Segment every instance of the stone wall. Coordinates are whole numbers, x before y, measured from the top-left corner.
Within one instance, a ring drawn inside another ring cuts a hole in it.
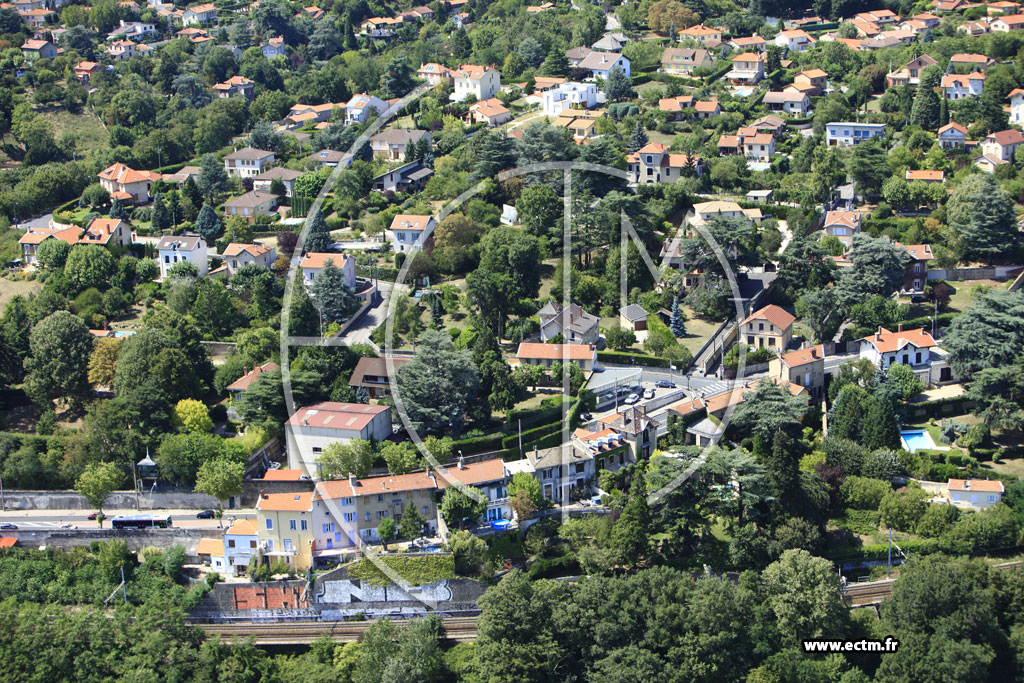
[[[44,491],[4,490],[4,504],[7,510],[91,510],[92,508],[84,497],[74,491]],[[146,492],[138,497],[141,510],[160,509],[198,509],[215,508],[218,501],[210,495],[187,491],[165,491],[152,493]],[[111,493],[105,506],[108,510],[129,509],[136,509],[136,494],[132,491],[116,491]]]
[[[94,541],[106,541],[117,539],[126,541],[130,550],[136,551],[148,547],[166,548],[177,545],[184,547],[187,553],[193,557],[195,549],[202,538],[221,538],[223,531],[215,528],[181,528],[134,530],[121,530],[92,528],[88,529],[21,529],[2,532],[4,536],[17,538],[19,545],[25,547],[37,547],[44,546],[62,548],[87,547]]]

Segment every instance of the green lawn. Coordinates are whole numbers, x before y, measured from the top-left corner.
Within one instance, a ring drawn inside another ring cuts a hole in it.
[[[682,308],[687,317],[685,324],[686,331],[686,335],[679,339],[680,344],[685,347],[695,356],[702,346],[714,333],[721,323],[700,318],[693,310],[688,307],[683,306]]]
[[[66,111],[50,112],[44,115],[54,126],[55,139],[59,140],[64,133],[71,133],[76,141],[76,149],[80,154],[86,151],[109,148],[109,134],[102,121],[85,107],[80,114],[72,114]]]

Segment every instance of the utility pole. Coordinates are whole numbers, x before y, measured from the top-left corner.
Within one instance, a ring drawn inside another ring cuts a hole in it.
[[[891,580],[891,570],[892,540],[892,530],[890,526],[888,536],[888,571],[887,578]]]
[[[3,488],[2,479],[2,475],[0,475],[0,510],[5,511],[6,509]]]

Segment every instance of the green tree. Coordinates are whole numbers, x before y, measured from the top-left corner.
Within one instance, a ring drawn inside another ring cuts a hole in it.
[[[887,402],[872,398],[868,400],[867,407],[865,411],[861,437],[864,447],[873,450],[882,448],[897,449],[901,447],[901,439],[898,425],[892,408]]]
[[[853,263],[852,267],[845,269],[839,280],[836,290],[840,303],[845,310],[850,310],[854,304],[863,301],[871,295],[879,295],[886,297],[902,287],[906,266],[912,259],[905,249],[896,246],[885,238],[875,238],[863,233],[857,233],[853,238],[849,259]]]
[[[1015,254],[1020,243],[1020,234],[1016,224],[1016,216],[1012,200],[991,175],[982,173],[968,176],[956,189],[948,201],[947,214],[949,223],[963,243],[966,255],[992,263],[993,259]]]
[[[743,394],[744,400],[736,408],[733,414],[733,423],[737,428],[765,439],[766,443],[770,443],[777,431],[782,430],[794,435],[799,429],[800,423],[807,408],[806,398],[802,396],[794,396],[787,388],[779,386],[768,380],[763,380],[751,391]]]
[[[39,405],[47,404],[54,399],[62,398],[75,405],[86,396],[90,388],[87,361],[92,351],[94,339],[85,324],[77,317],[66,311],[57,311],[34,326],[29,337],[29,355],[25,360],[25,392]]]
[[[876,137],[855,146],[848,162],[848,171],[855,181],[858,191],[868,194],[877,194],[881,190],[883,182],[888,176],[890,172],[886,159],[886,153],[880,142]]]
[[[88,381],[93,384],[108,387],[112,385],[115,375],[117,355],[120,347],[120,341],[114,338],[99,338],[96,342],[90,357],[88,367]]]
[[[898,491],[890,491],[881,501],[878,508],[883,524],[901,531],[912,531],[927,508],[927,494],[922,488],[905,488]]]
[[[569,76],[570,68],[567,56],[559,44],[553,44],[540,68],[541,74],[545,76],[565,77]]]
[[[634,476],[628,499],[621,514],[614,524],[611,537],[612,545],[616,550],[620,564],[633,569],[648,556],[650,545],[650,512],[647,505],[647,494],[642,470],[636,470]]]
[[[201,171],[196,182],[198,189],[208,203],[213,204],[213,197],[219,193],[226,192],[230,189],[230,182],[224,165],[214,154],[206,154],[202,158],[200,167]]]
[[[526,520],[532,517],[533,513],[545,506],[545,501],[539,481],[529,473],[523,472],[518,472],[513,474],[508,487],[508,496],[510,500],[510,505],[521,525]]]
[[[418,468],[421,463],[421,458],[414,445],[408,442],[389,442],[384,443],[380,450],[380,455],[386,464],[390,474],[404,474]]]
[[[73,287],[79,291],[91,287],[106,287],[115,271],[116,263],[110,252],[104,247],[88,245],[74,245],[67,256],[64,268],[64,273]]]
[[[101,528],[103,520],[102,510],[110,494],[123,482],[123,474],[114,463],[106,462],[89,464],[75,482],[75,491],[85,497],[89,504],[98,511],[97,520]]]
[[[404,511],[398,525],[398,537],[412,540],[423,535],[424,527],[426,521],[414,505],[409,505]]]
[[[480,388],[480,374],[469,352],[455,349],[448,334],[438,331],[430,330],[425,333],[413,359],[398,370],[396,381],[399,393],[396,397],[396,403],[405,409],[416,430],[436,432],[450,428],[454,434],[460,432],[468,411]]]
[[[203,239],[209,245],[213,245],[224,233],[224,225],[214,209],[207,203],[203,203],[195,223],[195,230]]]
[[[832,287],[809,291],[799,298],[796,304],[797,315],[810,329],[812,338],[816,341],[823,342],[832,340],[841,322],[841,314],[837,314],[837,297]]]
[[[461,491],[452,484],[445,488],[444,496],[441,501],[440,510],[445,521],[449,528],[465,529],[467,522],[471,525],[475,524],[486,512],[487,505],[485,496],[476,489],[477,496],[472,496]]]
[[[523,229],[528,233],[536,237],[540,237],[548,234],[560,225],[563,207],[562,199],[558,197],[554,190],[547,183],[537,183],[525,187],[515,204],[518,216]]]
[[[377,534],[386,552],[388,542],[395,537],[396,529],[394,518],[388,517],[381,520],[381,521],[377,528]]]
[[[205,461],[200,465],[196,474],[195,491],[212,496],[218,500],[216,515],[219,527],[222,527],[223,501],[233,497],[241,495],[245,466],[244,462],[237,462],[222,458]]]
[[[629,144],[629,151],[634,153],[644,147],[648,142],[648,137],[642,123],[638,120],[630,137]]]
[[[607,80],[605,84],[605,91],[609,101],[616,102],[624,100],[631,99],[634,95],[631,81],[622,68],[616,65],[609,72]]]
[[[509,314],[523,311],[524,300],[535,299],[539,293],[540,281],[540,254],[537,239],[516,229],[502,226],[487,233],[481,241],[482,253],[479,266],[467,276],[467,296],[482,317],[500,337]]]
[[[786,550],[778,560],[767,567],[762,575],[771,608],[775,615],[780,635],[793,644],[806,639],[829,637],[839,637],[845,631],[849,621],[848,610],[841,596],[838,574],[834,570],[830,561],[813,555],[805,550]]]
[[[354,291],[346,284],[344,272],[334,264],[332,259],[328,259],[314,279],[310,289],[313,300],[323,319],[328,322],[345,322],[359,306],[359,300]]]
[[[633,331],[617,324],[605,330],[605,336],[608,347],[615,351],[623,351],[628,349],[636,343],[636,336]]]
[[[63,240],[54,238],[45,240],[37,247],[36,259],[39,264],[49,269],[58,269],[63,268],[71,250],[71,245]]]
[[[320,475],[323,479],[340,478],[347,478],[350,474],[360,478],[367,477],[376,457],[373,446],[370,442],[360,439],[354,439],[347,444],[340,442],[331,443],[326,447],[318,460]]]
[[[310,227],[304,245],[306,253],[320,253],[327,252],[329,248],[331,240],[330,232],[323,217],[322,212],[316,208],[310,220]]]
[[[954,371],[962,380],[969,381],[979,372],[988,368],[1012,367],[1019,356],[1018,350],[1024,345],[1024,293],[1020,290],[1013,292],[994,290],[979,294],[965,312],[954,319],[947,329],[942,344],[949,352],[949,362]]]
[[[685,317],[680,307],[678,296],[676,296],[673,301],[673,305],[670,323],[670,328],[673,335],[677,338],[684,337],[686,333],[685,326]]]
[[[911,125],[917,125],[926,130],[933,130],[938,127],[941,107],[938,94],[936,93],[940,72],[935,68],[926,68],[922,71],[910,115],[910,121]]]

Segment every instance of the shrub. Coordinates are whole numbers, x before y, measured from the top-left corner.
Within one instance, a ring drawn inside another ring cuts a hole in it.
[[[847,507],[859,510],[877,510],[884,497],[892,490],[891,485],[882,480],[857,476],[848,476],[840,486],[840,498]]]
[[[885,495],[879,506],[882,522],[888,526],[903,531],[912,531],[926,510],[927,505],[925,501],[927,494],[921,488],[906,488],[898,491],[892,491]]]

